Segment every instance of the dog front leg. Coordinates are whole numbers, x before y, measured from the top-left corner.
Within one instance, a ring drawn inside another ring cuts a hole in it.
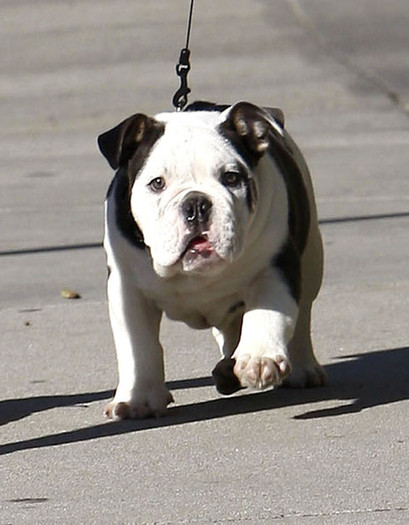
[[[289,359],[288,344],[293,335],[298,313],[298,307],[287,286],[280,278],[276,270],[272,269],[260,282],[249,301],[245,315],[244,313],[240,341],[232,357],[235,361],[233,372],[242,387],[261,389],[281,384],[284,378],[288,376],[291,370],[291,364]]]
[[[105,410],[106,416],[113,419],[142,418],[150,415],[157,416],[161,415],[173,398],[164,383],[163,351],[159,341],[159,327],[162,313],[154,304],[143,296],[140,291],[131,285],[125,285],[118,271],[113,271],[108,280],[108,294],[110,319],[117,355],[119,378],[119,382],[114,399],[107,406]]]
[[[242,388],[262,389],[280,384],[289,375],[291,368],[288,349],[288,345],[293,335],[298,313],[298,307],[291,295],[286,284],[282,281],[277,271],[273,269],[262,278],[246,300],[246,310],[242,318],[240,338],[231,358],[227,356],[218,363],[213,371],[213,375],[217,389],[223,394],[231,394]]]

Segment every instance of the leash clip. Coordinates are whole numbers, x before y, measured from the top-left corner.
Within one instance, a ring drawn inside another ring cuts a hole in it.
[[[191,68],[189,60],[190,56],[190,50],[186,48],[183,48],[180,53],[179,62],[176,66],[176,73],[180,78],[181,84],[179,88],[174,95],[172,102],[177,111],[181,111],[187,103],[187,96],[191,91],[187,83],[187,76]]]

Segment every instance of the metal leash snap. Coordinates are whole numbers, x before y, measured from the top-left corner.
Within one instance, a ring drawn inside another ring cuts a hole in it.
[[[173,104],[177,111],[181,111],[187,103],[187,96],[191,91],[187,83],[187,76],[191,68],[189,60],[190,54],[190,50],[184,47],[181,51],[179,62],[176,66],[176,74],[180,77],[181,83],[180,88],[176,92],[172,100]]]
[[[172,102],[177,111],[180,111],[184,108],[188,101],[187,96],[191,91],[187,83],[187,76],[191,68],[189,60],[190,56],[189,44],[193,12],[194,0],[190,0],[190,7],[187,27],[186,42],[185,47],[181,51],[178,64],[176,66],[176,73],[180,78],[180,87],[173,96]]]

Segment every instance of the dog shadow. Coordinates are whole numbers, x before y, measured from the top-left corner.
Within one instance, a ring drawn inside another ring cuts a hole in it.
[[[112,423],[105,423],[76,430],[0,445],[0,455],[24,450],[55,446],[152,429],[220,418],[239,414],[252,413],[292,406],[299,406],[326,401],[334,401],[334,406],[296,414],[293,419],[300,420],[328,417],[357,413],[365,409],[409,399],[409,347],[405,347],[341,357],[339,362],[325,366],[329,379],[329,385],[323,388],[300,390],[281,388],[264,392],[239,395],[172,407],[168,409],[165,416],[159,419],[129,420]],[[0,402],[0,425],[25,418],[31,414],[59,407],[82,405],[111,398],[114,393],[113,389],[99,392],[5,400]],[[170,390],[200,388],[213,385],[212,377],[202,377],[175,381],[166,383]]]

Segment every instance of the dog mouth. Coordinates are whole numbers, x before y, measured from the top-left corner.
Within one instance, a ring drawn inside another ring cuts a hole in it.
[[[197,267],[205,265],[212,258],[217,255],[214,247],[209,240],[206,234],[203,233],[188,240],[186,247],[181,256],[184,268],[188,270]]]
[[[220,266],[221,260],[212,242],[210,242],[206,232],[187,239],[186,247],[180,257],[180,259],[182,266],[184,272],[200,272],[198,273],[213,271]]]

